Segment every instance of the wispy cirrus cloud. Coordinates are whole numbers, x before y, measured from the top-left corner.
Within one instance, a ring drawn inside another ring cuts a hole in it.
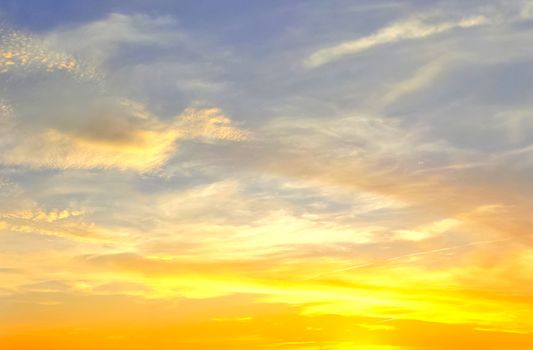
[[[305,60],[305,65],[310,68],[315,68],[341,58],[345,56],[354,55],[377,46],[406,40],[423,39],[440,33],[444,33],[454,29],[476,27],[488,23],[489,19],[484,16],[480,15],[478,16],[468,17],[458,21],[454,21],[434,23],[419,18],[415,18],[393,24],[382,29],[371,35],[315,51]]]
[[[428,63],[416,70],[412,76],[406,79],[392,85],[389,90],[384,96],[380,96],[380,99],[386,104],[392,103],[404,97],[417,92],[419,90],[434,83],[446,68],[447,63],[447,59],[440,58]]]

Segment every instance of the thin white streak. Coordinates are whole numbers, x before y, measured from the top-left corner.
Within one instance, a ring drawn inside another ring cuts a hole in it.
[[[384,28],[373,34],[361,38],[318,50],[311,54],[305,62],[305,65],[310,68],[314,68],[323,65],[347,55],[352,55],[369,49],[375,46],[411,39],[420,39],[459,28],[468,28],[478,26],[487,23],[489,19],[484,16],[480,15],[478,16],[470,17],[454,22],[446,22],[435,24],[426,23],[417,18],[394,24]]]

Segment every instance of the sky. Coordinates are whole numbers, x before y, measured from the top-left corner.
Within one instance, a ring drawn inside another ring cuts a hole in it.
[[[162,0],[0,0],[0,348],[12,350],[239,350],[529,350],[533,348],[533,76],[533,0],[332,0],[328,1]]]

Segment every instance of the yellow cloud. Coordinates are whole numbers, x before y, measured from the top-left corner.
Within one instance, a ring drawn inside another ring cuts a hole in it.
[[[238,141],[248,140],[250,137],[250,133],[232,126],[232,121],[227,117],[222,114],[220,109],[216,108],[200,109],[189,107],[180,115],[177,125],[179,131],[182,133],[180,137],[189,138],[199,138]]]
[[[84,218],[84,212],[81,210],[55,209],[48,211],[38,208],[22,209],[0,212],[0,229],[4,231],[39,234],[59,237],[83,241],[90,241],[94,240],[99,241],[107,240],[110,236],[109,231],[90,222],[87,222]]]
[[[71,210],[65,209],[61,210],[55,209],[48,211],[41,209],[34,210],[16,210],[3,213],[0,213],[0,218],[19,219],[35,221],[53,222],[69,218],[83,215],[83,211],[77,210]]]
[[[403,230],[399,230],[395,231],[394,237],[398,239],[416,241],[423,240],[449,231],[455,228],[461,224],[461,221],[453,218],[449,218],[441,220],[417,227],[413,229]]]
[[[81,62],[70,54],[51,49],[44,41],[29,34],[8,29],[4,27],[0,29],[0,74],[14,71],[21,72],[28,72],[36,70],[52,72],[57,71],[62,71],[70,73],[79,78],[88,79],[98,79],[101,75],[95,67],[85,62]]]
[[[175,148],[176,134],[172,131],[137,131],[134,142],[123,144],[114,144],[85,139],[56,130],[47,130],[39,135],[34,139],[15,145],[3,158],[4,163],[15,165],[28,165],[34,167],[46,167],[66,169],[115,168],[125,170],[148,171],[164,164],[173,152]]]
[[[0,157],[0,161],[6,164],[49,168],[72,169],[112,168],[144,172],[154,170],[165,164],[175,151],[179,140],[194,139],[241,141],[248,139],[249,133],[233,126],[231,120],[215,108],[203,109],[188,108],[179,116],[175,122],[165,123],[158,120],[154,116],[143,114],[138,108],[130,110],[131,115],[130,119],[97,118],[84,128],[71,130],[64,130],[51,128],[43,130],[36,134],[25,135],[26,139],[17,138],[7,145],[7,151]]]

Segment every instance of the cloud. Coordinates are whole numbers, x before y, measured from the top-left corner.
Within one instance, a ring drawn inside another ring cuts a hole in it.
[[[397,239],[416,241],[422,240],[445,233],[457,228],[461,222],[456,219],[448,218],[424,225],[411,229],[396,230],[394,233],[394,238]]]
[[[93,320],[102,333],[73,337],[63,348],[76,348],[81,339],[119,338],[122,334],[101,320],[102,306],[119,327],[131,322],[149,326],[175,317],[185,321],[184,336],[166,348],[191,348],[191,320],[207,309],[218,322],[230,348],[243,339],[251,343],[241,348],[260,348],[257,336],[244,332],[266,328],[264,346],[320,347],[297,340],[342,335],[347,343],[323,342],[323,347],[365,347],[352,342],[358,323],[373,340],[404,336],[406,322],[412,342],[396,341],[410,347],[431,347],[438,331],[445,329],[452,335],[469,327],[519,331],[531,330],[529,303],[532,260],[530,226],[532,156],[530,106],[501,106],[499,97],[527,92],[528,26],[523,22],[491,26],[490,30],[451,31],[483,24],[485,20],[430,23],[428,17],[394,24],[370,36],[357,50],[329,57],[325,62],[395,42],[428,38],[393,61],[382,51],[339,74],[339,70],[300,71],[290,63],[302,60],[298,43],[313,41],[319,24],[331,24],[331,12],[310,6],[318,18],[299,24],[280,40],[260,40],[269,50],[249,51],[248,39],[226,46],[241,55],[229,66],[215,46],[188,46],[208,35],[185,36],[172,18],[113,14],[98,21],[31,36],[34,43],[19,51],[28,52],[44,46],[47,55],[77,62],[72,70],[39,63],[37,57],[26,65],[11,64],[0,77],[0,260],[8,263],[0,274],[1,325],[11,328],[17,321],[54,327],[62,320]],[[339,1],[337,10],[345,16],[331,25],[331,35],[416,7],[406,3],[386,11],[345,12]],[[242,322],[243,293],[250,294],[269,310],[273,301],[293,309],[296,314],[258,320],[253,312]],[[449,32],[446,49],[453,53],[454,71],[448,71],[449,55],[430,61],[443,44],[436,34]],[[97,63],[101,78],[80,78],[78,68],[88,61]],[[460,339],[440,347],[488,347],[487,343],[475,346]],[[472,134],[494,128],[494,136],[472,141]],[[208,298],[219,295],[235,299],[230,308],[222,298],[207,304]],[[199,301],[206,303],[184,316],[182,310]],[[223,90],[203,85],[215,76]],[[484,93],[495,97],[482,104],[475,96]],[[153,349],[153,339],[166,340],[156,335],[140,347]],[[477,119],[471,110],[478,106],[487,112]],[[217,33],[217,44],[222,46],[229,36]],[[428,339],[419,340],[422,324]],[[371,106],[376,98],[389,105]],[[517,80],[525,83],[503,92]],[[247,131],[236,120],[247,120]],[[278,338],[269,327],[280,327]],[[345,324],[347,332],[338,332],[340,323]],[[198,95],[184,97],[188,88]],[[239,322],[255,325],[237,329]],[[180,301],[183,294],[196,300]],[[442,323],[462,323],[449,328]]]
[[[521,3],[520,13],[519,15],[521,19],[527,20],[531,20],[533,17],[533,2],[529,1],[530,0],[526,0]]]
[[[82,79],[94,79],[99,77],[96,67],[83,60],[78,59],[66,51],[53,48],[40,38],[32,36],[31,34],[12,30],[5,27],[0,27],[0,74],[12,73],[21,74],[27,74],[33,72],[43,71],[50,72],[66,72]]]
[[[246,131],[237,128],[232,125],[232,121],[221,113],[220,109],[214,108],[203,109],[199,110],[195,108],[189,107],[181,114],[178,120],[177,127],[181,132],[183,138],[196,138],[212,140],[244,141],[250,139],[250,133]]]
[[[323,245],[338,242],[350,242],[354,244],[363,244],[378,238],[373,235],[376,229],[365,223],[349,223],[337,218],[347,214],[351,207],[341,210],[333,208],[331,212],[311,208],[304,196],[302,203],[297,202],[293,203],[283,198],[283,191],[288,197],[297,193],[276,186],[271,189],[279,191],[279,197],[272,197],[263,192],[250,189],[246,185],[253,186],[251,179],[238,181],[223,181],[191,188],[184,191],[172,191],[162,194],[151,200],[149,208],[135,214],[138,217],[150,217],[155,219],[151,227],[151,242],[140,241],[140,246],[153,254],[167,256],[172,253],[192,257],[209,255],[211,259],[233,259],[237,257],[247,257],[252,251],[257,257],[292,248],[305,244]],[[346,199],[349,203],[371,205],[368,198],[355,198],[351,197]],[[371,203],[379,208],[390,207],[389,203]],[[365,208],[368,212],[373,209]]]
[[[184,39],[183,34],[178,30],[176,21],[170,17],[154,17],[138,14],[129,15],[117,13],[113,13],[100,20],[92,22],[73,28],[58,29],[45,35],[42,40],[50,47],[57,48],[70,52],[79,57],[83,57],[99,65],[105,65],[107,61],[119,52],[121,48],[128,46],[149,46],[165,47]]]
[[[458,28],[468,28],[482,25],[488,22],[488,18],[481,16],[468,17],[458,21],[452,22],[428,23],[419,18],[416,18],[390,25],[369,36],[352,41],[345,42],[334,46],[318,50],[311,54],[304,63],[308,68],[314,68],[328,63],[348,55],[353,55],[369,49],[373,47],[406,40],[421,39]]]
[[[215,108],[202,109],[188,108],[172,122],[162,122],[150,115],[139,113],[138,105],[132,107],[131,103],[126,103],[117,111],[121,114],[113,114],[114,110],[95,110],[103,115],[91,116],[92,120],[81,121],[81,125],[52,124],[30,133],[20,130],[20,135],[2,144],[4,152],[0,158],[0,162],[10,165],[23,165],[40,168],[78,169],[111,168],[144,172],[153,170],[165,164],[175,151],[177,141],[189,139],[223,140],[228,141],[242,141],[248,139],[248,133],[233,126],[230,119],[222,114],[220,110]]]
[[[303,118],[286,118],[271,121],[262,131],[263,136],[268,138],[259,154],[261,158],[255,157],[246,163],[262,172],[289,179],[318,188],[330,188],[357,194],[366,192],[392,199],[405,205],[401,210],[385,209],[387,219],[385,232],[405,230],[405,223],[410,222],[414,228],[411,233],[405,232],[404,239],[427,239],[444,233],[448,236],[458,234],[475,236],[481,230],[492,238],[510,238],[524,240],[528,219],[524,209],[532,204],[525,193],[529,193],[527,164],[524,160],[524,154],[519,152],[516,158],[507,153],[489,153],[458,148],[432,134],[432,130],[421,124],[407,125],[401,120],[376,116],[358,116],[323,119]],[[515,209],[503,215],[487,215],[475,214],[476,208],[496,204]],[[445,230],[441,227],[424,227],[424,223],[435,222],[448,218],[462,221],[460,233],[454,229]],[[369,222],[379,224],[375,215]],[[379,230],[374,235],[374,239],[379,236]],[[386,234],[382,238],[395,236]],[[514,181],[501,181],[506,178]]]
[[[512,145],[527,145],[532,140],[533,128],[533,118],[530,117],[533,113],[533,109],[530,105],[519,108],[499,111],[493,116],[492,127],[499,130],[503,137],[507,139],[508,143]]]
[[[389,104],[394,102],[404,96],[416,92],[416,91],[428,86],[434,82],[440,75],[446,66],[445,60],[441,59],[436,59],[420,68],[409,78],[394,84],[386,94],[382,97],[383,103]]]
[[[38,37],[0,27],[0,83],[3,91],[0,102],[0,152],[0,162],[6,165],[27,166],[37,168],[80,169],[114,169],[147,172],[160,168],[173,156],[179,140],[196,139],[209,143],[217,140],[242,141],[250,137],[248,133],[232,125],[232,121],[217,108],[188,107],[173,120],[162,120],[149,111],[146,105],[120,95],[121,86],[108,87],[108,80],[102,72],[104,62],[112,57],[112,53],[127,44],[165,46],[165,42],[177,38],[171,29],[175,27],[175,22],[169,18],[117,15],[75,29],[60,30]],[[98,51],[98,60],[92,56]]]
[[[131,170],[143,172],[152,170],[164,164],[175,150],[176,136],[174,132],[162,132],[150,130],[140,130],[130,135],[132,139],[129,143],[118,144],[102,142],[88,139],[53,129],[48,129],[34,136],[23,143],[9,144],[1,160],[4,164],[11,165],[27,166],[39,168],[78,169],[109,168],[116,168],[122,170]]]
[[[105,228],[99,227],[93,223],[86,220],[83,211],[77,210],[62,209],[62,210],[55,209],[47,211],[41,208],[34,208],[30,209],[20,209],[0,212],[0,230],[6,232],[26,233],[51,236],[83,241],[104,241],[110,238],[109,232]]]
[[[66,209],[60,210],[54,209],[49,211],[45,211],[42,209],[38,209],[36,210],[15,210],[7,212],[0,213],[0,218],[17,219],[21,219],[25,220],[36,221],[53,222],[66,219],[83,215],[83,212],[78,210],[70,210]]]

